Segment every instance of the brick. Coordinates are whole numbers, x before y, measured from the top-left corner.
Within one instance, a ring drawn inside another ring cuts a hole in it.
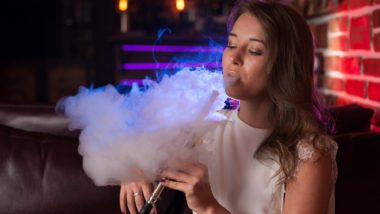
[[[340,71],[341,69],[341,58],[339,57],[326,57],[324,60],[324,70],[327,71],[333,71],[331,70]]]
[[[371,1],[373,0],[349,0],[348,3],[348,8],[351,9],[355,9],[365,6],[371,5]]]
[[[370,82],[368,86],[368,98],[371,100],[380,102],[380,83],[374,83]]]
[[[338,97],[336,101],[337,106],[342,106],[350,104],[350,102],[346,99],[342,97]]]
[[[334,70],[335,71],[340,71],[344,73],[351,74],[360,74],[360,66],[361,60],[358,58],[350,57],[346,58],[334,57],[326,57],[325,59],[324,70],[326,71],[330,71]]]
[[[358,58],[351,57],[349,58],[343,58],[342,63],[342,72],[349,74],[360,74],[360,61],[362,61]]]
[[[365,98],[365,83],[361,81],[353,80],[347,80],[346,83],[346,92],[349,94],[354,95]]]
[[[378,9],[374,11],[372,15],[373,27],[380,27],[380,9]]]
[[[348,21],[347,17],[341,17],[343,18],[338,18],[331,20],[328,24],[328,31],[331,32],[343,32],[347,31],[348,27]]]
[[[323,24],[321,25],[311,25],[310,28],[314,36],[316,45],[316,48],[326,48],[327,46],[327,24]]]
[[[343,11],[347,11],[348,5],[348,1],[350,0],[341,0],[340,2],[339,0],[338,6],[334,11],[338,12]]]
[[[349,42],[348,37],[346,36],[340,36],[336,37],[330,37],[328,40],[328,48],[332,50],[346,51],[348,50]]]
[[[345,80],[337,78],[329,77],[324,77],[324,88],[327,89],[335,91],[345,91],[346,87],[345,84]]]
[[[349,104],[349,102],[343,97],[339,97],[335,95],[324,95],[323,98],[324,96],[324,101],[327,106],[343,106]]]
[[[363,62],[363,70],[365,75],[375,76],[380,77],[380,59],[365,59]]]
[[[376,52],[380,52],[380,33],[378,33],[374,35],[373,39],[373,43],[374,49]]]
[[[325,94],[323,94],[323,99],[326,106],[336,106],[337,104],[336,99],[337,101],[337,96]]]
[[[348,1],[350,0],[345,0],[333,1],[329,0],[331,1],[326,1],[328,5],[326,6],[328,7],[323,9],[325,9],[325,10],[321,12],[326,12],[326,9],[328,10],[327,11],[336,12],[347,11],[348,5]],[[312,2],[314,1],[309,1]]]
[[[370,48],[370,43],[371,39],[370,32],[370,23],[369,16],[361,16],[363,17],[355,18],[351,19],[350,40],[350,48],[352,49],[356,49],[369,50]]]

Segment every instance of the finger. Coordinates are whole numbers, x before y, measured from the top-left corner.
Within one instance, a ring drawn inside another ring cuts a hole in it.
[[[152,194],[152,185],[147,183],[143,185],[142,188],[143,195],[145,199],[145,201],[148,201]]]
[[[165,170],[161,173],[162,178],[163,177],[167,179],[165,180],[174,180],[178,182],[186,183],[191,181],[191,175],[188,174],[182,171],[173,170],[169,169]]]
[[[156,207],[153,207],[153,208],[150,213],[151,214],[157,214],[157,210]]]
[[[203,168],[207,166],[199,162],[182,162],[184,163],[179,163],[178,165],[179,167],[192,168]]]
[[[179,165],[180,172],[181,171],[182,171],[188,174],[192,175],[196,177],[201,178],[205,177],[207,174],[207,167],[204,165],[200,163],[196,162],[197,163],[184,163]]]
[[[133,194],[132,192],[134,200],[138,213],[141,210],[144,205],[145,201],[143,193],[141,188],[139,187],[134,187],[132,188],[133,192]]]
[[[119,194],[120,198],[119,196],[120,209],[122,213],[126,213],[127,209],[126,208],[126,194],[127,194],[125,189],[122,185],[120,189],[120,196]]]
[[[189,189],[189,184],[175,181],[166,179],[165,180],[161,182],[164,186],[172,189],[180,191],[185,192]]]
[[[137,210],[133,194],[133,191],[130,189],[128,189],[127,192],[127,202],[128,210],[130,214],[137,214]]]

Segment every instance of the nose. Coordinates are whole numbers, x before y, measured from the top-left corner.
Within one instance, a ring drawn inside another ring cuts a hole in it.
[[[233,50],[233,54],[232,52],[230,58],[232,64],[237,66],[241,66],[243,64],[242,55],[239,50],[235,50],[234,52]]]
[[[232,64],[237,65],[241,65],[242,63],[241,59],[238,57],[233,57],[232,60]]]

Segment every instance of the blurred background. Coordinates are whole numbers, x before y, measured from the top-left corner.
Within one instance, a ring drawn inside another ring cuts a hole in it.
[[[200,59],[191,65],[205,64],[211,68],[220,68],[219,59],[226,37],[226,21],[228,13],[235,1],[231,0],[54,0],[3,0],[0,9],[0,103],[25,104],[55,104],[61,97],[75,94],[80,86],[95,87],[109,84],[120,85],[128,88],[134,82],[140,83],[145,77],[156,78],[156,71],[165,68],[179,68],[185,64],[171,62],[173,57],[180,58],[185,54],[200,55]],[[319,86],[329,105],[338,106],[353,103],[374,109],[376,113],[372,122],[372,129],[380,131],[380,0],[287,0],[292,4],[305,16],[316,38],[319,79]]]

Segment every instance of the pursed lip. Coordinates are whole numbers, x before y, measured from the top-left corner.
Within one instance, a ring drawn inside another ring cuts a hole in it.
[[[228,70],[226,71],[225,72],[224,76],[223,80],[224,78],[224,83],[225,87],[229,87],[236,83],[240,78],[240,77],[236,71],[232,70]]]
[[[235,71],[237,70],[231,70],[233,69],[227,70],[229,69],[225,70],[224,71],[225,76],[230,77],[239,77],[238,72]]]

